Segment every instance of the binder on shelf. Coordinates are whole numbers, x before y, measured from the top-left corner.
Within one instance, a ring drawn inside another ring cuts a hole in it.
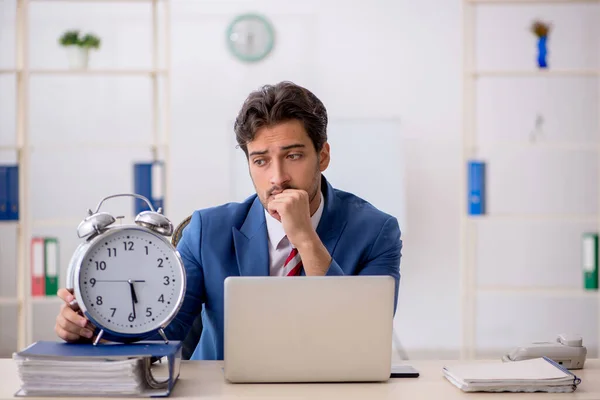
[[[165,187],[164,164],[161,160],[149,163],[134,163],[134,192],[147,198],[152,204],[155,209],[162,208],[164,214],[164,197]],[[140,212],[150,210],[144,200],[134,199],[134,214],[139,214]]]
[[[481,161],[473,160],[468,162],[468,214],[473,215],[482,215],[486,213],[485,178],[486,173],[485,162]]]
[[[104,344],[96,346],[87,343],[77,344],[49,341],[39,341],[19,352],[13,354],[13,359],[17,365],[21,388],[14,396],[93,397],[125,396],[130,397],[168,397],[179,378],[182,352],[182,343],[178,341],[162,342],[150,341],[127,344]],[[167,359],[166,365],[158,364],[152,368],[152,358]]]
[[[19,179],[18,166],[14,165],[9,167],[8,172],[8,216],[10,220],[19,220]]]
[[[598,271],[598,241],[599,237],[597,233],[584,233],[582,240],[582,263],[584,286],[585,290],[597,290],[599,286]]]
[[[18,166],[14,165],[0,165],[0,220],[18,220],[19,216],[19,199],[18,170]]]
[[[59,265],[59,253],[58,240],[55,238],[45,238],[44,243],[45,247],[44,251],[45,261],[45,292],[46,296],[57,296],[59,275],[58,271]]]
[[[9,220],[9,206],[8,201],[9,196],[8,191],[9,186],[8,185],[8,166],[0,165],[0,220]]]
[[[44,238],[38,237],[32,237],[31,242],[31,296],[45,296],[45,275]]]

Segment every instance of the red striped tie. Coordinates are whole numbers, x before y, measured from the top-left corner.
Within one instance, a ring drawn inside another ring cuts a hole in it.
[[[302,268],[302,262],[299,254],[297,248],[292,248],[292,249],[284,264],[284,269],[283,276],[299,276]]]

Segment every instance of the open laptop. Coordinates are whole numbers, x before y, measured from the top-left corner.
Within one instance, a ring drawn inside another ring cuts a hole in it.
[[[226,379],[231,382],[355,382],[384,381],[390,378],[392,347],[394,296],[394,279],[390,276],[346,276],[336,277],[230,277],[225,280],[224,303],[224,370]]]

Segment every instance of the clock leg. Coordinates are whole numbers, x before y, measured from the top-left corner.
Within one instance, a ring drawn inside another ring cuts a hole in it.
[[[104,332],[105,331],[101,329],[99,333],[94,341],[93,345],[96,346],[99,342],[100,341],[102,336]]]
[[[161,336],[165,342],[165,344],[168,344],[169,342],[165,334],[163,329],[161,329],[163,328],[159,329],[159,331],[158,331]]]

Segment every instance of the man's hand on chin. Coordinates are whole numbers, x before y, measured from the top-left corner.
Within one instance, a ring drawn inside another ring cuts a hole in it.
[[[294,247],[298,249],[306,275],[325,275],[331,262],[331,257],[312,226],[310,212],[309,197],[307,192],[303,190],[293,189],[287,189],[282,192],[273,196],[272,200],[268,204],[268,210],[273,216],[278,215],[288,239]]]
[[[269,212],[278,214],[279,219],[283,226],[289,241],[296,247],[300,245],[302,241],[310,240],[311,232],[315,230],[312,227],[310,217],[309,198],[307,192],[303,190],[293,189],[287,189],[273,196],[272,199],[268,204],[268,208]]]

